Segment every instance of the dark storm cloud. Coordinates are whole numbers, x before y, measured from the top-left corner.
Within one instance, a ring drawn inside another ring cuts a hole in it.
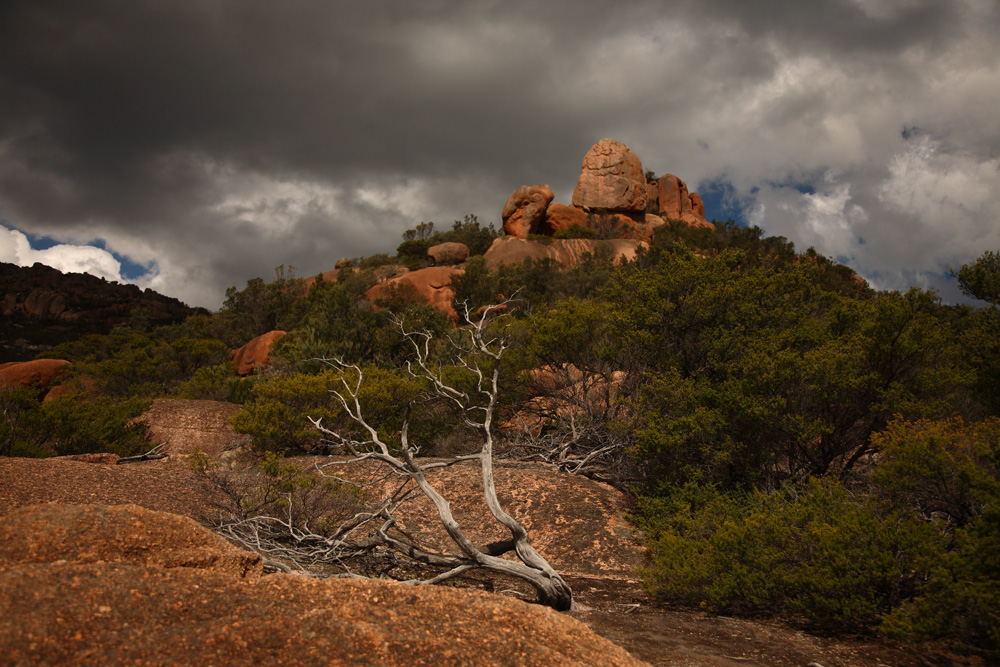
[[[971,243],[949,242],[942,260],[936,219],[954,214],[956,197],[972,198],[976,216],[997,212],[997,196],[976,199],[997,168],[998,3],[907,0],[640,2],[276,2],[256,1],[139,2],[6,2],[0,16],[0,223],[79,244],[103,238],[111,249],[153,269],[143,283],[201,304],[218,305],[223,289],[285,262],[307,273],[327,269],[337,257],[392,250],[403,229],[428,218],[445,225],[471,211],[494,223],[508,193],[522,183],[549,182],[563,202],[570,196],[584,151],[597,139],[610,135],[631,145],[651,170],[676,172],[693,184],[726,181],[757,213],[766,230],[860,262],[859,270],[899,276],[941,269],[942,263],[970,260]],[[771,186],[803,179],[817,182],[816,195]],[[919,145],[901,137],[904,126],[919,126],[928,134]],[[1000,243],[988,230],[960,221],[979,242]],[[939,175],[948,174],[947,192],[934,189]],[[864,249],[854,240],[862,230],[869,241]],[[907,244],[891,243],[898,233],[913,239]]]

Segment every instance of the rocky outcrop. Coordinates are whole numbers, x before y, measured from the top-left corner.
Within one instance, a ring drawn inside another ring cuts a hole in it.
[[[547,608],[496,595],[435,586],[419,587],[379,580],[314,580],[283,574],[269,576],[252,585],[214,572],[107,563],[91,564],[66,562],[20,567],[0,575],[0,588],[6,592],[1,602],[0,641],[9,664],[108,664],[325,665],[399,667],[418,665],[457,667],[472,665],[547,667],[554,665],[587,665],[593,667],[638,667],[644,664],[615,644],[595,634],[581,622]]]
[[[704,205],[698,193],[689,193],[687,186],[682,180],[671,174],[666,174],[658,180],[659,205],[657,210],[664,219],[681,221],[696,227],[714,227],[711,223],[706,221],[704,213]]]
[[[151,565],[163,568],[194,568],[227,574],[240,578],[256,578],[262,574],[261,558],[258,554],[235,547],[222,538],[202,528],[191,518],[150,510],[134,505],[77,505],[47,504],[21,508],[7,515],[0,525],[0,561],[8,567],[37,563],[50,563],[61,560],[82,563],[106,562]]]
[[[251,375],[269,364],[269,354],[275,341],[287,334],[283,331],[275,330],[258,336],[239,348],[232,351],[230,358],[236,365],[238,375],[243,376]]]
[[[467,260],[470,254],[470,250],[464,243],[454,242],[445,242],[430,247],[427,251],[428,256],[432,259],[435,265],[440,266],[444,266],[461,264]]]
[[[520,238],[527,238],[529,234],[535,233],[545,217],[545,212],[554,197],[554,193],[548,185],[537,185],[533,186],[522,186],[516,189],[509,197],[502,210],[503,228],[508,235]]]
[[[635,579],[634,569],[641,564],[641,554],[624,514],[628,508],[627,496],[614,488],[582,476],[557,472],[547,465],[496,460],[494,468],[500,502],[529,532],[531,542],[559,572],[572,576],[598,576],[608,579]],[[164,459],[130,465],[103,464],[60,457],[37,459],[0,457],[0,518],[24,506],[52,503],[99,505],[136,504],[151,510],[182,514],[199,521],[217,517],[221,491],[207,487],[185,458],[170,456]],[[503,537],[503,529],[483,505],[481,474],[476,466],[462,464],[429,472],[430,482],[447,493],[455,518],[475,544],[486,544]],[[408,531],[419,531],[419,539],[440,548],[454,549],[430,501],[418,498],[400,508],[398,517]],[[344,467],[343,474],[365,484],[381,476],[372,462]],[[285,461],[306,470],[315,470],[316,456],[288,457]],[[385,479],[386,489],[370,488],[369,499],[374,503],[393,481]],[[56,483],[38,483],[45,479]]]
[[[587,229],[589,225],[588,214],[582,209],[556,202],[552,202],[547,209],[543,223],[539,226],[538,233],[544,235],[553,235],[559,232],[571,229],[575,225]]]
[[[647,199],[645,174],[639,157],[626,145],[611,139],[602,139],[592,146],[583,158],[582,169],[573,196],[572,202],[574,206],[584,209],[601,209],[613,211],[645,211]]]
[[[55,292],[45,289],[35,289],[28,295],[23,304],[24,311],[31,315],[40,318],[56,318],[66,310],[66,300],[64,296]]]
[[[37,387],[40,396],[44,396],[49,389],[65,376],[71,366],[70,361],[55,359],[38,359],[38,360],[19,362],[11,362],[0,364],[0,388],[9,387]]]
[[[665,223],[665,219],[682,221],[692,226],[713,227],[705,219],[703,202],[697,193],[689,193],[685,183],[669,173],[657,181],[647,182],[640,159],[628,146],[611,139],[603,139],[592,146],[585,155],[571,206],[552,201],[552,190],[547,186],[523,186],[511,194],[503,210],[504,229],[508,236],[526,240],[529,234],[552,236],[575,225],[593,230],[598,239],[619,238],[651,242],[655,228]],[[660,214],[647,213],[647,206],[651,206]]]
[[[633,232],[636,238],[648,243],[653,240],[653,235],[657,227],[663,226],[666,222],[663,218],[657,215],[648,213],[643,216],[642,221],[633,223]]]
[[[463,269],[448,267],[429,267],[401,275],[387,280],[371,288],[367,293],[367,298],[374,303],[378,300],[401,295],[405,298],[425,303],[443,312],[454,325],[458,323],[458,314],[454,307],[455,291],[452,286],[453,277],[464,273]]]
[[[567,268],[577,266],[588,256],[601,256],[604,252],[617,263],[633,260],[642,242],[636,239],[619,239],[605,240],[583,239],[554,239],[545,242],[525,240],[508,236],[496,239],[484,255],[487,266],[491,271],[504,264],[516,264],[527,260],[540,261],[548,258]]]

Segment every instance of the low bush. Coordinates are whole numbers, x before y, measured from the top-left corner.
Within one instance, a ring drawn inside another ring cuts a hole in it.
[[[570,228],[556,232],[552,237],[559,239],[593,239],[597,235],[594,229],[584,227],[578,224],[574,224]]]
[[[0,417],[0,455],[32,457],[109,452],[125,457],[142,453],[149,448],[146,425],[135,419],[149,407],[150,402],[141,398],[118,400],[108,397],[89,396],[82,392],[69,393],[42,404],[33,392],[18,388],[6,388],[0,391],[0,403],[3,407],[3,413]]]
[[[251,398],[252,392],[253,380],[238,376],[232,363],[227,362],[210,366],[206,366],[198,369],[189,380],[183,383],[178,387],[177,396],[181,398],[223,401],[242,404]]]
[[[649,533],[649,562],[643,573],[648,589],[659,596],[719,612],[791,614],[821,626],[857,629],[874,627],[884,615],[912,595],[928,573],[920,568],[927,556],[943,552],[943,539],[934,526],[920,523],[867,497],[857,497],[839,484],[829,481],[814,480],[773,491],[728,496],[711,487],[690,485],[675,489],[665,498],[647,499],[640,504],[639,525]]]
[[[261,451],[323,451],[322,435],[308,418],[321,419],[326,427],[345,433],[355,433],[359,427],[343,413],[342,407],[330,390],[343,390],[340,374],[330,368],[315,374],[299,373],[269,378],[254,385],[253,396],[233,418],[233,426],[237,432],[250,435],[252,447]],[[360,386],[359,400],[368,419],[378,425],[386,439],[400,430],[410,403],[418,398],[423,386],[403,372],[366,365],[363,369],[364,381]],[[423,410],[411,416],[410,438],[433,440],[440,427],[440,416],[434,416],[432,410]],[[357,377],[345,377],[352,387],[357,381]]]

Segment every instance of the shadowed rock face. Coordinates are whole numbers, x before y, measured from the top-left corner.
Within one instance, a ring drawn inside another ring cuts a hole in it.
[[[545,219],[538,230],[540,234],[550,235],[570,229],[575,225],[585,228],[589,226],[589,219],[587,213],[581,209],[556,202],[552,202],[546,211]]]
[[[150,408],[139,418],[149,426],[150,442],[163,445],[162,451],[168,455],[191,454],[199,451],[212,457],[216,457],[245,441],[248,436],[235,434],[230,420],[241,409],[239,405],[220,401],[160,398],[154,400]]]
[[[548,609],[495,595],[440,587],[418,587],[378,580],[310,580],[283,574],[247,579],[222,571],[182,565],[168,567],[136,557],[114,558],[114,541],[91,554],[84,551],[93,544],[83,539],[84,550],[63,544],[98,527],[115,541],[126,535],[136,547],[152,532],[157,538],[146,542],[151,551],[175,552],[171,543],[158,540],[159,524],[176,526],[175,539],[183,544],[220,539],[191,522],[172,523],[177,518],[152,512],[142,515],[91,505],[89,518],[76,509],[53,507],[30,518],[57,522],[55,529],[23,522],[15,526],[24,550],[43,543],[30,559],[0,561],[0,650],[11,664],[228,664],[456,665],[553,665],[638,666],[643,664],[573,619]]]

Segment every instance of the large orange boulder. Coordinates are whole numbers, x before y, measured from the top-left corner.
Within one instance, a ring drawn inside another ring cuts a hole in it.
[[[556,202],[552,202],[547,208],[544,221],[537,231],[541,234],[552,235],[558,232],[567,230],[576,225],[584,228],[588,227],[588,214],[581,209]]]
[[[626,144],[610,139],[602,139],[591,147],[584,157],[580,176],[572,200],[573,205],[585,209],[601,209],[617,211],[644,211],[647,203],[647,192],[645,174],[639,157]]]
[[[237,373],[242,376],[246,376],[269,364],[269,354],[274,342],[287,334],[283,331],[275,330],[256,337],[241,347],[233,351],[230,358],[237,365]]]
[[[502,219],[505,232],[509,235],[525,239],[530,234],[534,234],[545,218],[546,211],[555,196],[549,185],[536,185],[534,186],[522,186],[516,189],[509,197],[502,210]]]
[[[697,227],[712,227],[713,225],[705,220],[703,201],[697,193],[689,193],[687,185],[679,177],[667,173],[658,180],[658,208],[661,216],[669,220],[678,220]]]
[[[71,365],[69,361],[57,359],[39,359],[25,362],[11,362],[0,364],[0,388],[36,386],[42,394],[59,381],[68,371]]]
[[[371,288],[367,293],[367,298],[373,302],[380,298],[389,298],[401,290],[410,291],[413,296],[444,313],[454,325],[458,323],[458,314],[454,307],[455,291],[452,286],[453,277],[464,273],[463,269],[441,266],[436,266],[413,271],[385,281]]]
[[[445,242],[430,247],[427,251],[428,256],[432,259],[437,266],[455,265],[463,263],[469,257],[470,253],[468,246],[463,243],[457,242]]]

